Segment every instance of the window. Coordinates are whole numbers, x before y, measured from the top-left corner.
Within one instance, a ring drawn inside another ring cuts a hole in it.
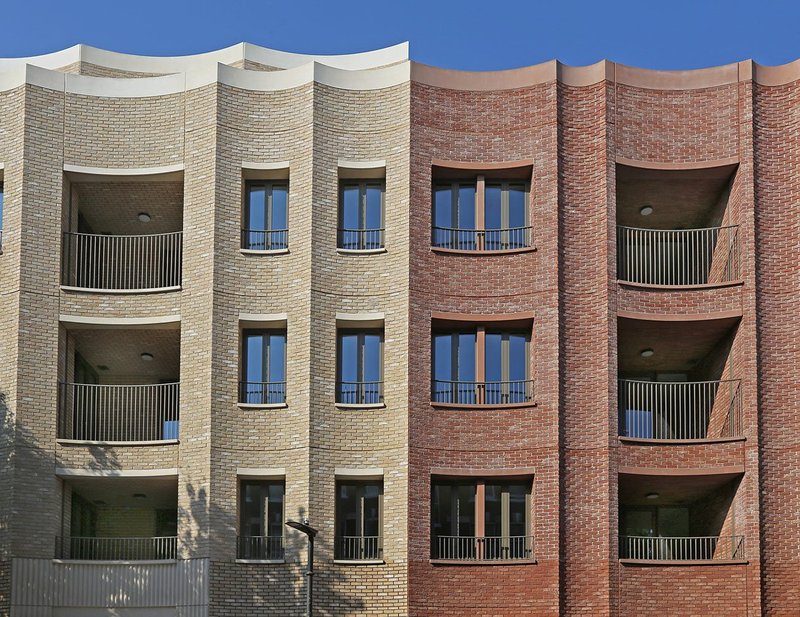
[[[3,224],[3,213],[4,191],[4,187],[2,182],[0,182],[0,253],[2,253],[2,246]]]
[[[432,347],[433,355],[433,377],[432,400],[436,403],[447,403],[467,405],[483,404],[492,405],[519,404],[532,401],[532,386],[529,375],[529,335],[523,332],[489,330],[480,327],[474,330],[438,332],[434,334]]]
[[[249,250],[283,250],[288,248],[288,181],[249,181],[246,185],[246,199],[244,217],[244,228],[242,232],[242,248]]]
[[[480,176],[478,181],[439,183],[434,186],[433,247],[470,251],[494,251],[519,249],[531,246],[528,216],[528,187],[524,182],[486,181]]]
[[[286,404],[286,332],[276,330],[244,330],[242,334],[243,352],[242,380],[240,384],[239,402],[244,404],[267,405]]]
[[[530,535],[530,505],[531,481],[508,481],[497,479],[480,480],[446,480],[434,481],[432,488],[431,521],[432,558],[454,560],[508,560],[533,558],[533,541]]]
[[[342,560],[382,560],[382,510],[383,486],[381,481],[338,481],[336,488],[336,543],[335,558]]]
[[[337,387],[336,403],[343,404],[379,405],[383,403],[383,332],[378,330],[357,331],[353,330],[341,330],[338,336]]]
[[[344,181],[341,185],[338,242],[338,248],[349,250],[376,250],[384,248],[384,204],[385,182],[381,180],[370,181]]]
[[[272,480],[241,480],[240,485],[239,503],[240,515],[240,532],[237,550],[237,558],[255,560],[280,560],[284,559],[283,548],[284,516],[284,482]]]

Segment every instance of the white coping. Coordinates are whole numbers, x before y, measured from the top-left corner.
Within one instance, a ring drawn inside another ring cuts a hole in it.
[[[147,469],[139,470],[103,469],[68,468],[56,467],[55,474],[59,477],[163,477],[178,476],[178,468]]]
[[[245,468],[239,467],[237,470],[237,476],[242,477],[274,478],[281,478],[286,476],[286,472],[285,468]]]
[[[383,468],[345,468],[335,467],[335,477],[340,478],[381,478],[384,476],[384,472]]]
[[[239,313],[239,322],[251,322],[268,323],[285,324],[288,320],[288,313],[261,314]]]
[[[270,162],[253,162],[243,161],[241,165],[244,170],[284,170],[290,168],[290,161]]]
[[[352,322],[375,321],[385,321],[385,314],[382,312],[347,313],[342,313],[336,312],[336,318],[337,322]]]
[[[386,167],[386,161],[384,160],[360,161],[339,159],[338,166],[341,169],[380,169]]]
[[[170,315],[134,318],[106,317],[90,316],[92,317],[61,314],[58,319],[62,323],[72,324],[78,326],[101,326],[127,328],[136,327],[144,327],[171,324],[179,324],[181,320],[180,315]]]
[[[89,175],[116,176],[141,176],[168,174],[185,171],[183,163],[152,167],[122,168],[114,168],[96,167],[68,164],[64,163],[63,168],[65,172]]]

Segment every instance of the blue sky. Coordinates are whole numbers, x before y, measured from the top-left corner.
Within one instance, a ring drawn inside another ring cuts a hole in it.
[[[178,55],[212,50],[244,40],[276,49],[306,53],[344,53],[373,49],[409,40],[413,60],[450,68],[469,70],[490,70],[527,65],[555,58],[572,65],[590,64],[604,58],[637,66],[662,69],[684,69],[715,65],[751,58],[763,64],[781,64],[800,57],[800,0],[517,0],[425,0],[217,0],[51,0],[3,0],[0,12],[0,57],[26,56],[57,50],[81,42],[111,50],[149,55]]]

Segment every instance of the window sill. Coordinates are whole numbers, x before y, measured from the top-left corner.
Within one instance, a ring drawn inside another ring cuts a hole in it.
[[[125,446],[155,446],[174,445],[180,443],[179,439],[140,441],[101,441],[85,440],[63,439],[57,439],[56,443],[61,445],[72,446],[106,446],[110,447]]]
[[[332,563],[339,565],[364,566],[385,565],[385,561],[381,559],[373,560],[346,560],[334,559]]]
[[[498,566],[521,565],[533,565],[537,564],[537,559],[494,560],[458,560],[436,559],[430,559],[429,564],[436,566]]]
[[[286,248],[284,249],[265,250],[245,249],[240,249],[240,253],[246,255],[273,255],[288,254],[290,249]]]
[[[235,559],[235,563],[240,564],[250,564],[273,565],[278,565],[287,563],[283,559],[277,560],[267,560],[245,559]]]
[[[452,249],[441,247],[436,247],[432,246],[430,250],[434,253],[463,255],[484,256],[503,255],[518,254],[523,253],[536,252],[537,248],[534,246],[515,249],[495,250],[472,250]]]
[[[387,407],[385,403],[354,404],[349,404],[336,402],[335,405],[337,408],[344,409],[378,409]]]
[[[665,566],[670,567],[703,566],[719,566],[746,565],[750,564],[748,560],[691,560],[682,561],[674,560],[648,560],[626,559],[619,559],[620,564],[626,566],[657,566],[661,567]]]
[[[624,286],[642,289],[669,290],[685,290],[708,289],[742,286],[744,283],[743,279],[732,281],[715,283],[699,284],[675,285],[652,284],[633,282],[617,279],[618,284]]]
[[[477,410],[481,410],[485,409],[489,410],[494,409],[517,409],[531,407],[538,407],[538,403],[534,401],[519,403],[497,404],[467,404],[453,403],[435,402],[431,401],[430,404],[432,408],[454,409]]]
[[[619,436],[619,441],[622,443],[636,445],[636,444],[647,445],[697,445],[736,442],[741,442],[746,441],[746,437],[742,436],[738,437],[723,437],[707,439],[659,439],[637,438]]]
[[[131,294],[150,294],[177,291],[181,291],[181,286],[175,286],[155,288],[131,289],[111,289],[87,288],[74,286],[60,285],[61,291],[100,294],[128,295]]]
[[[263,404],[237,403],[237,406],[241,409],[279,409],[288,408],[288,403]]]
[[[346,249],[337,247],[337,253],[345,255],[359,255],[382,254],[387,252],[387,250],[385,247],[377,249]]]

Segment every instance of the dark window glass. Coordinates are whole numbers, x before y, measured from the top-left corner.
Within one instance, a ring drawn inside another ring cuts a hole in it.
[[[528,337],[523,334],[487,332],[485,342],[485,362],[484,367],[486,378],[486,387],[485,400],[486,404],[498,404],[519,403],[529,401],[528,370]]]
[[[0,231],[2,231],[3,227],[3,212],[4,192],[3,183],[0,183]]]
[[[284,482],[257,480],[247,480],[240,483],[240,534],[238,550],[238,559],[283,559],[283,542]]]
[[[342,182],[340,214],[340,226],[338,244],[339,248],[351,250],[373,250],[383,248],[384,244],[383,219],[384,181],[363,181],[359,182]]]
[[[345,404],[377,404],[383,402],[382,374],[383,368],[383,333],[379,331],[354,331],[344,330],[339,333],[337,379],[337,402]]]
[[[465,250],[475,250],[477,246],[476,233],[476,183],[451,183],[437,186],[434,190],[433,239],[434,246]]]
[[[476,403],[476,332],[457,332],[436,334],[433,338],[433,362],[434,372],[433,397],[434,402],[472,404]]]
[[[244,364],[242,372],[243,376],[240,398],[240,402],[252,404],[281,404],[285,402],[286,362],[286,333],[281,331],[257,330],[243,330],[243,352]]]
[[[336,514],[336,558],[346,560],[373,560],[382,558],[381,524],[383,487],[380,481],[339,481],[337,485]]]
[[[242,247],[251,250],[277,250],[287,248],[288,231],[288,185],[284,182],[248,182],[246,190],[246,196],[244,229],[242,235]]]

